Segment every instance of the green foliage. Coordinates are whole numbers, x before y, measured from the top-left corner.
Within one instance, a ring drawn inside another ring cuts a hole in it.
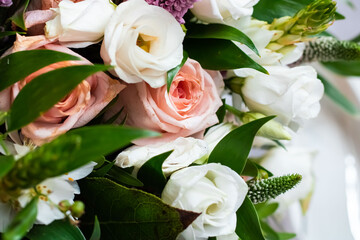
[[[90,233],[93,223],[94,215],[98,216],[99,221],[102,231],[102,238],[109,240],[119,240],[124,239],[128,240],[147,239],[165,240],[176,239],[177,235],[187,227],[199,214],[185,211],[173,208],[165,204],[158,198],[153,195],[134,189],[130,189],[117,184],[107,179],[101,178],[89,178],[79,182],[82,193],[81,197],[87,207],[87,211],[81,221],[84,232]]]
[[[7,173],[11,170],[15,163],[15,160],[13,156],[0,156],[0,178],[7,174]]]
[[[81,82],[89,76],[99,71],[104,71],[110,68],[108,66],[100,65],[81,65],[77,66],[73,66],[57,69],[43,74],[35,78],[30,82],[24,86],[15,99],[11,107],[8,119],[8,132],[16,130],[28,124],[37,118],[43,113],[49,109],[64,97]]]
[[[171,85],[174,78],[185,63],[187,61],[188,57],[188,55],[186,51],[184,51],[183,54],[183,58],[180,64],[167,72],[167,90],[169,93]]]
[[[86,240],[79,228],[73,225],[66,219],[64,220],[59,220],[55,221],[48,225],[35,225],[29,233],[25,236],[31,240],[64,240]]]
[[[239,236],[241,240],[265,240],[265,239],[262,233],[258,216],[255,208],[253,204],[250,199],[246,197],[243,203],[237,212],[237,224],[235,232]]]
[[[184,48],[188,53],[190,58],[197,60],[203,68],[213,70],[222,70],[244,68],[252,68],[259,71],[267,74],[267,71],[260,65],[254,61],[230,40],[218,39],[192,39],[188,38],[184,40]]]
[[[92,234],[90,238],[90,240],[100,240],[101,238],[101,231],[100,224],[98,220],[97,216],[95,216],[94,224],[94,228]]]
[[[35,197],[18,213],[7,228],[2,236],[3,240],[18,240],[22,239],[22,238],[32,226],[36,219],[37,213],[37,207],[38,199],[39,198]]]
[[[152,158],[142,165],[142,166],[139,170],[137,175],[138,179],[144,183],[144,188],[153,193],[161,194],[166,184],[166,178],[162,170],[162,166],[164,162],[169,156],[173,151],[169,151],[164,153],[163,153],[156,156]]]
[[[17,11],[10,19],[14,24],[24,30],[27,30],[24,21],[24,15],[30,1],[31,0],[26,0],[21,2],[23,2],[23,4]]]
[[[291,233],[281,232],[277,232],[268,225],[265,221],[261,221],[261,227],[263,231],[264,235],[267,240],[286,240],[291,239],[297,236],[295,235],[297,234]]]
[[[44,67],[57,62],[74,60],[72,61],[81,60],[78,57],[64,53],[50,50],[27,50],[13,53],[4,57],[0,59],[0,74],[1,78],[0,85],[0,91],[1,91],[12,85],[17,82],[23,79],[32,73]],[[24,61],[24,59],[31,59],[31,61]],[[21,69],[21,71],[18,70]]]
[[[264,202],[272,198],[276,198],[279,195],[291,189],[298,184],[302,180],[302,176],[298,174],[293,174],[291,175],[287,175],[279,177],[275,177],[267,179],[258,180],[250,181],[248,184],[249,187],[248,196],[253,203],[259,203]]]
[[[260,203],[255,205],[255,207],[257,211],[257,213],[260,219],[266,218],[271,215],[276,211],[279,206],[279,204],[277,203],[269,203],[263,202],[265,203]]]
[[[227,25],[221,24],[206,24],[208,25],[200,24],[192,24],[188,26],[186,36],[188,38],[195,38],[202,39],[206,38],[215,39],[224,39],[238,42],[246,45],[247,46],[258,55],[259,55],[258,51],[254,44],[248,36],[239,30],[233,27]]]
[[[25,32],[10,31],[3,31],[5,32],[0,32],[0,39],[6,36],[9,36],[14,35],[18,33],[19,34],[25,34]]]
[[[335,62],[324,62],[322,63],[325,67],[334,72],[341,75],[346,76],[360,76],[360,61],[337,61]]]
[[[108,178],[116,182],[117,183],[128,186],[137,187],[143,187],[144,185],[141,181],[134,177],[126,171],[123,169],[118,167],[114,167],[110,169],[106,176]]]
[[[208,162],[218,162],[224,165],[228,166],[238,173],[241,174],[245,166],[248,155],[252,146],[253,141],[256,134],[261,127],[267,122],[273,118],[273,116],[256,120],[249,123],[243,125],[232,131],[228,134],[215,146],[214,150],[210,154]]]
[[[218,118],[220,124],[221,123],[225,120],[224,119],[226,114],[225,99],[222,99],[222,101],[223,105],[217,110],[216,114]]]
[[[353,115],[359,115],[360,113],[360,109],[353,104],[353,103],[334,86],[322,76],[318,74],[318,77],[322,82],[324,86],[325,92],[325,93],[332,101],[338,105],[347,112]]]
[[[269,171],[260,165],[252,161],[253,160],[248,159],[242,173],[240,173],[244,176],[249,176],[254,177],[257,179],[261,179],[271,177],[274,175]]]

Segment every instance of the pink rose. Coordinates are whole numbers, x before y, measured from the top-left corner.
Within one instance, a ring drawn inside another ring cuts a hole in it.
[[[82,82],[68,95],[40,117],[33,122],[21,129],[21,133],[26,137],[31,139],[35,144],[40,145],[53,139],[71,129],[85,125],[99,113],[125,86],[121,84],[117,81],[112,79],[103,72],[99,72],[89,77]],[[25,85],[37,76],[55,69],[73,65],[88,64],[92,64],[85,59],[81,61],[67,61],[55,63],[41,69],[30,75],[23,80],[16,83],[12,86],[0,93],[0,110],[8,110],[17,95]],[[64,52],[74,55],[80,56],[64,46],[46,43],[44,36],[24,37],[19,36],[14,45],[13,51],[27,50],[37,48],[41,48]]]
[[[162,137],[157,139],[144,139],[135,141],[136,144],[143,145],[151,143],[169,141],[181,137],[189,136],[202,131],[218,122],[216,112],[222,104],[218,91],[223,87],[223,81],[220,73],[216,71],[205,71],[198,62],[189,59],[180,70],[175,77],[168,93],[166,85],[159,88],[152,88],[144,82],[130,85],[119,95],[118,107],[122,104],[126,107],[127,119],[126,124],[133,126],[154,130],[162,133]]]

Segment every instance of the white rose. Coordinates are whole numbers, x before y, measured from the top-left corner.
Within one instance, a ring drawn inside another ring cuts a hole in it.
[[[105,29],[111,17],[115,10],[114,4],[109,0],[86,0],[75,3],[69,0],[64,0],[59,3],[58,8],[52,9],[57,14],[55,18],[47,22],[45,28],[45,33],[48,38],[57,38],[61,44],[76,48],[85,47],[95,43],[100,42],[104,34]]]
[[[191,11],[197,18],[205,22],[212,23],[224,23],[225,20],[229,18],[237,20],[242,17],[251,16],[253,12],[253,7],[259,0],[200,0],[202,1],[195,2],[193,7]]]
[[[115,161],[115,165],[124,168],[130,167],[134,167],[133,174],[136,175],[141,166],[150,159],[155,156],[169,151],[174,150],[165,161],[163,164],[163,171],[166,176],[170,175],[173,172],[180,169],[188,166],[199,159],[206,158],[208,153],[208,146],[206,142],[202,140],[189,137],[187,138],[180,137],[173,141],[164,144],[150,145],[140,147],[138,146],[133,146],[123,151],[116,157]]]
[[[104,39],[101,50],[101,56],[106,64],[110,64],[115,67],[114,72],[123,80],[128,83],[135,83],[143,81],[147,82],[152,88],[158,88],[166,84],[167,71],[177,66],[181,61],[183,57],[183,51],[182,42],[185,35],[180,25],[170,13],[161,7],[149,5],[144,0],[130,0],[120,4],[117,8],[106,29]]]
[[[317,79],[317,74],[314,68],[309,66],[305,66],[290,68],[283,66],[274,66],[265,68],[269,71],[269,75],[261,73],[252,69],[238,69],[233,71],[237,76],[245,78],[243,87],[241,89],[244,100],[250,110],[262,113],[266,115],[277,115],[277,120],[295,130],[297,130],[304,120],[313,118],[317,116],[320,110],[320,104],[319,102],[323,95],[324,91],[324,87],[320,80]]]
[[[303,199],[306,199],[312,191],[314,183],[313,168],[313,162],[315,155],[314,151],[311,151],[307,149],[298,148],[294,147],[287,147],[287,151],[282,148],[273,148],[266,154],[261,162],[262,166],[272,172],[275,176],[279,176],[286,175],[290,173],[297,173],[302,175],[302,181],[293,189],[279,196],[274,200],[279,203],[279,207],[277,211],[278,214],[282,214],[290,205]]]
[[[248,187],[244,180],[235,172],[229,167],[214,163],[204,165],[189,167],[178,171],[172,174],[162,193],[162,200],[166,203],[178,208],[201,213],[193,223],[180,235],[180,239],[184,239],[188,240],[195,239],[206,239],[210,236],[215,236],[233,234],[236,227],[236,212],[241,205],[248,191]]]

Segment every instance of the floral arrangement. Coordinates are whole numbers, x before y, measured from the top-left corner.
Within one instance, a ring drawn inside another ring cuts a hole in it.
[[[309,64],[317,61],[332,71],[347,75],[358,75],[360,54],[359,39],[340,41],[326,32],[333,22],[344,18],[336,9],[336,2],[328,0],[124,0],[0,0],[0,121],[1,125],[0,152],[0,231],[4,240],[29,239],[33,240],[50,239],[203,239],[282,240],[295,238],[296,233],[278,232],[268,219],[280,219],[291,205],[296,204],[305,212],[309,204],[314,183],[312,168],[314,152],[291,145],[291,139],[304,124],[317,116],[320,111],[320,101],[324,93],[351,114],[359,114],[358,109],[338,90]]]

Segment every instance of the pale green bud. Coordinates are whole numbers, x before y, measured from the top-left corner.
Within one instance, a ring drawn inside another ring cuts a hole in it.
[[[75,201],[73,205],[72,205],[70,209],[71,213],[72,216],[78,218],[82,216],[85,212],[85,206],[83,202],[79,201]]]

